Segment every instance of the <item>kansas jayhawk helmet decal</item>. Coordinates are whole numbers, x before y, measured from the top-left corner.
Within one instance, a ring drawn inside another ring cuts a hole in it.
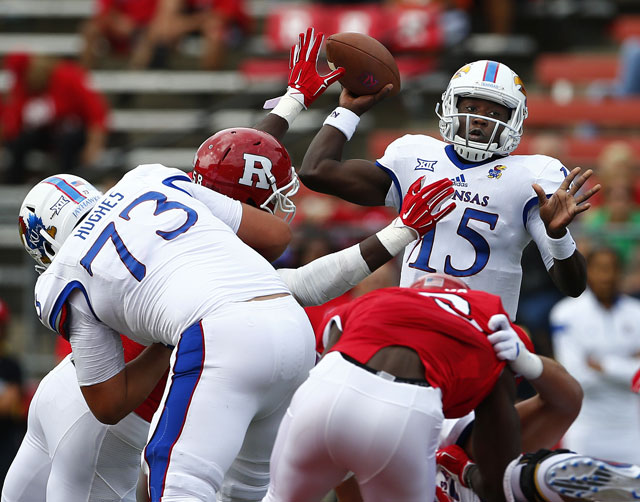
[[[528,114],[525,88],[522,79],[506,65],[493,61],[481,60],[466,65],[455,73],[442,97],[442,114],[438,113],[440,104],[436,105],[436,112],[440,119],[439,126],[442,137],[447,142],[453,144],[456,152],[465,159],[474,162],[480,162],[494,155],[507,155],[517,148],[523,131],[523,123]],[[483,119],[496,122],[495,131],[502,126],[502,132],[487,143],[473,142],[459,135],[460,118],[475,115],[460,113],[458,109],[458,101],[460,97],[469,97],[489,100],[505,106],[511,110],[511,115],[507,123],[488,117],[482,117]]]
[[[102,196],[101,192],[83,179],[77,176],[66,174],[61,174],[47,178],[34,186],[26,196],[21,206],[19,214],[19,230],[20,238],[26,250],[36,262],[36,269],[40,272],[47,268],[66,239],[72,232],[77,223],[89,212]]]
[[[272,213],[281,212],[285,213],[285,220],[289,221],[294,217],[296,208],[290,198],[299,190],[299,182],[288,153],[282,144],[268,133],[250,128],[233,128],[220,131],[209,138],[198,148],[195,156],[192,177],[194,182],[245,203]]]

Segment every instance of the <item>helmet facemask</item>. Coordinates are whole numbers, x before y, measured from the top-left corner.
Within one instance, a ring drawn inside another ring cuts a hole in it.
[[[293,166],[291,168],[292,178],[290,182],[278,189],[275,177],[270,173],[267,174],[269,184],[273,193],[258,207],[272,214],[283,213],[283,218],[288,224],[292,221],[296,212],[296,208],[295,204],[290,198],[298,192],[300,186],[298,177]]]

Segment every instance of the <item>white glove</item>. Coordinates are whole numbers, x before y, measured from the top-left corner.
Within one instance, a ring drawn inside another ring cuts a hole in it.
[[[511,370],[528,380],[536,379],[542,374],[543,368],[543,364],[540,357],[530,352],[521,340],[508,319],[504,314],[496,314],[491,317],[488,323],[488,328],[494,332],[487,337],[493,347],[498,359],[507,361]]]

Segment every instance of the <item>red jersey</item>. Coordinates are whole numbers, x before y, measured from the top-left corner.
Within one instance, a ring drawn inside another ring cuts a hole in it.
[[[486,324],[494,314],[503,314],[508,317],[499,297],[482,291],[466,290],[395,288],[384,288],[369,293],[335,309],[331,314],[339,316],[343,331],[338,341],[330,350],[343,353],[364,364],[381,348],[397,345],[406,346],[416,351],[425,367],[425,377],[433,387],[441,388],[444,414],[446,418],[457,418],[465,415],[476,407],[490,392],[506,364],[498,359],[487,337],[491,332]],[[518,326],[512,325],[526,345],[532,351],[532,346],[526,334]]]
[[[50,125],[64,119],[74,119],[88,127],[97,127],[106,130],[108,117],[108,107],[105,98],[89,86],[87,75],[83,68],[71,61],[59,61],[54,67],[46,91],[36,95],[29,95],[26,86],[26,77],[31,55],[16,52],[6,57],[5,65],[12,78],[12,85],[7,94],[1,121],[3,136],[9,140],[16,138],[25,127],[25,110],[30,103],[38,102],[39,116],[39,125]]]

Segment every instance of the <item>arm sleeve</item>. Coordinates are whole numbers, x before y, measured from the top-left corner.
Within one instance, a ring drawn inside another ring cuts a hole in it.
[[[569,172],[567,168],[558,160],[554,158],[545,156],[536,156],[541,162],[545,160],[547,161],[544,167],[536,178],[535,182],[542,187],[545,193],[549,196],[553,194],[559,187]]]
[[[360,252],[359,245],[355,245],[341,251],[324,256],[296,269],[278,269],[279,274],[297,301],[303,306],[319,305],[339,296],[352,288],[370,274],[371,272]]]
[[[554,263],[554,260],[548,248],[546,229],[543,222],[540,217],[536,206],[531,208],[527,219],[527,228],[532,238],[535,242],[547,271],[551,268]]]
[[[87,386],[104,382],[124,370],[124,357],[121,339],[119,334],[107,326],[97,320],[91,312],[81,292],[73,292],[68,304],[70,319],[70,340],[77,377],[80,386]]]
[[[544,167],[533,180],[537,184],[541,186],[548,198],[552,196],[559,187],[568,173],[568,170],[555,158],[539,155],[532,156],[534,163],[544,162]],[[538,204],[538,196],[530,185],[527,189],[530,195],[525,204],[523,210],[523,222],[533,238],[533,231],[530,225],[532,216],[537,216],[538,220],[542,223],[539,217]]]
[[[212,213],[215,216],[226,224],[237,234],[242,218],[242,204],[238,201],[210,189],[197,184],[185,179],[179,179],[174,182],[175,186],[186,191],[195,198],[206,205]]]
[[[412,135],[406,135],[389,144],[381,158],[377,159],[376,165],[386,173],[391,178],[392,182],[388,193],[385,200],[385,205],[389,207],[394,207],[399,211],[402,205],[403,197],[403,190],[401,184],[402,174],[400,171],[404,159],[409,153],[415,160],[415,148],[411,148]]]
[[[548,243],[548,238],[544,224],[541,219],[537,210],[537,206],[530,210],[528,219],[527,220],[527,227],[532,238],[535,242],[547,271],[554,265],[554,259],[549,250]],[[570,236],[570,231],[568,227],[567,232]]]

